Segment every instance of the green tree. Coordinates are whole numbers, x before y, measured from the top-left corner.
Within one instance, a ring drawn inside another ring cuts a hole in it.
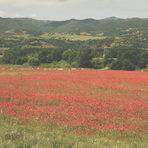
[[[88,68],[92,66],[91,63],[91,58],[92,58],[91,54],[91,50],[87,47],[85,48],[81,48],[78,53],[77,57],[77,61],[80,68],[81,67]]]
[[[29,65],[34,66],[39,66],[40,64],[40,63],[39,59],[33,57],[29,59]]]
[[[127,59],[128,61],[134,65],[137,65],[140,58],[139,59],[140,50],[133,49],[135,50],[131,49],[133,50],[127,50],[124,52],[120,54],[122,55],[118,58],[125,60],[123,59]]]
[[[2,61],[6,64],[15,64],[16,58],[17,60],[17,55],[15,51],[11,50],[8,50],[4,52],[4,57],[3,55]]]
[[[135,70],[136,68],[136,66],[127,59],[122,59],[124,60],[121,59],[119,59],[117,60],[112,63],[110,68],[113,70]]]
[[[72,49],[67,49],[69,50],[64,51],[62,55],[62,59],[66,61],[71,64],[75,59],[76,55],[76,51]]]
[[[49,52],[47,49],[43,49],[45,50],[41,50],[38,55],[39,61],[42,63],[47,63],[48,56],[47,58],[47,56]]]
[[[104,67],[104,61],[102,59],[98,58],[93,58],[91,61],[91,63],[93,68],[98,68],[99,69]]]
[[[22,65],[27,62],[27,58],[25,57],[17,57],[16,62],[15,60],[15,64],[20,65]]]
[[[138,67],[141,68],[146,68],[148,64],[148,51],[144,51],[140,54],[139,58],[140,56],[138,63]]]

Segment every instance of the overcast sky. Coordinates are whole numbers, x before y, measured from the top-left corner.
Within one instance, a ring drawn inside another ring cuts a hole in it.
[[[122,18],[128,18],[135,17],[148,18],[148,0],[0,0],[0,16],[3,17],[29,17],[37,19],[52,20],[65,20],[74,18],[77,19],[82,19],[89,18],[100,19],[108,17],[114,16]]]

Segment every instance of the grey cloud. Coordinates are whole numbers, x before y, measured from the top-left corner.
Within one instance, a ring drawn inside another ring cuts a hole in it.
[[[81,19],[90,17],[98,19],[106,17],[114,16],[126,18],[127,17],[148,17],[148,11],[147,7],[148,5],[148,0],[0,0],[0,16],[7,17],[14,17],[18,16],[31,17],[41,19],[63,20],[65,19],[76,18]]]

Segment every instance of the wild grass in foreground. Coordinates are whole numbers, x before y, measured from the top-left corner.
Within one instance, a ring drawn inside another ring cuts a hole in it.
[[[127,139],[128,138],[122,138],[117,135],[113,134],[110,138],[106,135],[103,136],[99,135],[92,136],[84,135],[80,135],[70,132],[72,133],[66,133],[64,129],[53,129],[47,130],[46,128],[33,126],[24,126],[18,123],[18,121],[14,119],[4,120],[4,118],[0,118],[0,147],[3,148],[147,148],[148,142],[148,138],[145,136],[131,136]]]

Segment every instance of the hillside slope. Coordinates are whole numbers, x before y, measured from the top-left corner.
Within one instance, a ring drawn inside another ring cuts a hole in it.
[[[0,33],[4,33],[7,31],[12,31],[18,33],[22,32],[24,31],[28,33],[37,35],[42,33],[49,32],[64,32],[69,33],[71,32],[79,34],[79,33],[84,32],[90,33],[93,34],[103,33],[106,35],[110,36],[115,35],[119,35],[121,34],[129,28],[137,31],[142,31],[143,33],[148,32],[148,19],[135,18],[125,19],[121,19],[113,17],[109,18],[108,18],[100,20],[90,19],[78,20],[74,19],[63,21],[48,21],[38,20],[27,18],[0,18]]]

